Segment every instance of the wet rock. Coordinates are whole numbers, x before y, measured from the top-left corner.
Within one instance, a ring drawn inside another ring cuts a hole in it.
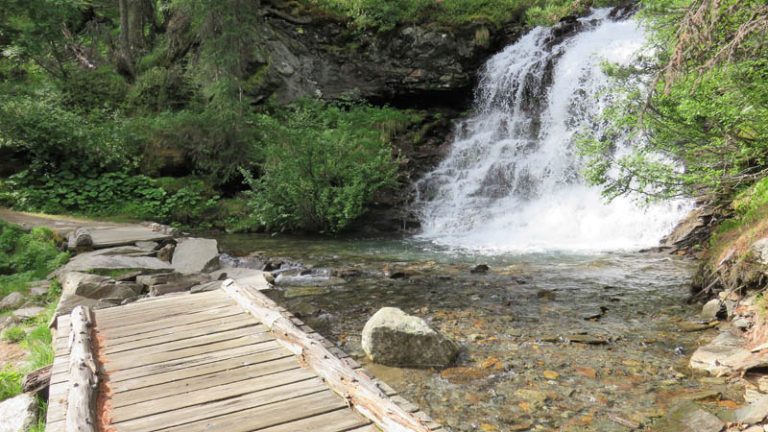
[[[488,265],[484,264],[479,264],[475,266],[470,270],[470,273],[475,274],[482,274],[487,273],[490,269]]]
[[[24,393],[14,397],[0,402],[0,432],[26,432],[37,423],[38,411],[38,403],[36,398],[30,393]]]
[[[590,312],[583,313],[579,316],[584,320],[598,320],[604,316],[605,314],[609,309],[608,307],[604,306],[600,306],[597,310]]]
[[[742,338],[729,332],[723,332],[708,344],[698,348],[691,357],[689,365],[692,369],[706,372],[718,376],[729,373],[737,365],[742,363],[750,357],[751,353],[742,347],[743,342]]]
[[[755,424],[761,422],[767,418],[768,418],[768,395],[766,395],[761,398],[753,402],[749,405],[736,411],[735,415],[736,421],[745,424]]]
[[[320,308],[309,303],[305,302],[300,303],[291,307],[291,311],[299,318],[304,318],[311,317],[316,315],[320,312]]]
[[[529,403],[532,407],[539,407],[543,405],[549,397],[543,392],[538,390],[532,389],[519,389],[514,392],[516,397],[524,401]]]
[[[431,328],[425,321],[420,318],[408,315],[398,308],[386,307],[376,312],[367,322],[362,333],[362,347],[369,358],[376,363],[394,366],[427,367],[445,367],[452,363],[459,351],[459,347],[455,342]]]
[[[308,269],[302,270],[294,269],[281,272],[275,277],[274,285],[281,286],[306,287],[320,287],[341,284],[345,282],[341,279],[336,277],[332,277],[329,269]]]
[[[323,287],[311,287],[292,287],[287,289],[284,293],[284,298],[291,298],[311,296],[315,296],[327,294],[331,291],[327,288]]]
[[[217,241],[212,239],[196,238],[183,238],[178,240],[172,257],[171,264],[175,271],[184,274],[190,274],[214,271],[220,267]]]
[[[573,334],[566,336],[568,340],[573,343],[579,343],[593,345],[604,345],[609,343],[609,340],[607,338],[600,336],[585,334]]]
[[[26,301],[25,297],[22,293],[18,292],[12,292],[3,298],[0,302],[0,309],[11,309],[21,307]]]
[[[556,294],[554,291],[550,290],[542,289],[537,292],[537,298],[544,300],[550,301],[554,301],[556,298]]]
[[[31,319],[35,317],[46,310],[44,308],[35,306],[18,309],[12,312],[12,315],[17,318],[22,320]]]
[[[720,432],[725,425],[718,417],[704,410],[694,403],[690,402],[686,402],[677,406],[668,414],[659,430],[662,432]]]
[[[706,303],[703,307],[700,315],[704,319],[709,321],[717,319],[725,319],[727,312],[725,305],[718,299],[712,299]]]
[[[686,332],[693,332],[704,331],[713,327],[709,323],[695,322],[686,321],[682,321],[677,324],[681,331]]]

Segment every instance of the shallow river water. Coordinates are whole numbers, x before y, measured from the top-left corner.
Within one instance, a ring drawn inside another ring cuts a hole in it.
[[[685,365],[697,344],[711,337],[714,330],[690,332],[699,307],[686,305],[694,262],[661,254],[621,253],[582,255],[552,254],[487,256],[458,253],[410,239],[315,239],[250,235],[221,236],[222,250],[234,256],[280,257],[317,269],[335,269],[335,276],[321,286],[280,287],[267,293],[333,342],[365,364],[367,369],[454,431],[557,431],[626,431],[637,425],[646,430],[662,430],[658,420],[672,405],[691,399],[721,410],[733,409],[738,392],[726,388],[723,380],[692,376]],[[382,306],[394,306],[421,317],[462,344],[462,352],[455,366],[444,370],[421,370],[384,367],[366,362],[360,346],[360,333],[367,319]],[[478,264],[488,264],[487,273],[470,272]]]

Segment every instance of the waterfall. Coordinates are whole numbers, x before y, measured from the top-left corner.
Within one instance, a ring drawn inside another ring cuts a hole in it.
[[[620,197],[608,203],[601,195],[599,188],[588,185],[580,175],[581,163],[574,142],[578,133],[589,129],[599,133],[602,126],[599,116],[615,97],[607,91],[611,83],[600,67],[604,61],[626,65],[636,61],[645,44],[644,31],[635,20],[613,20],[608,9],[597,9],[590,16],[553,28],[536,28],[490,59],[485,65],[476,93],[473,116],[457,124],[450,153],[436,169],[416,183],[416,207],[422,221],[422,237],[449,246],[491,252],[586,251],[629,250],[655,246],[691,207],[687,200],[641,206],[631,197]],[[631,142],[616,142],[616,153],[626,152]]]

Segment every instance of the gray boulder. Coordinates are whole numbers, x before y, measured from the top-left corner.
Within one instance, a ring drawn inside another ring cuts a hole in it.
[[[37,422],[38,412],[37,413],[38,405],[37,399],[31,394],[25,393],[0,402],[0,432],[26,432]]]
[[[183,238],[178,240],[171,262],[173,269],[178,272],[184,274],[189,274],[213,271],[219,269],[219,253],[217,243],[215,239],[191,238]]]
[[[459,347],[455,342],[431,328],[425,321],[420,318],[408,315],[401,310],[393,307],[384,307],[374,314],[365,325],[362,335],[362,347],[369,358],[376,363],[393,366],[424,367],[445,367],[451,364],[459,352]]]
[[[29,307],[18,309],[12,312],[13,316],[21,320],[31,319],[37,316],[45,310],[44,308],[36,306]]]
[[[55,316],[69,313],[78,305],[88,306],[98,308],[121,304],[124,301],[135,298],[141,294],[142,287],[135,283],[115,280],[108,277],[74,271],[61,274],[59,280],[62,286],[62,296],[57,308]]]
[[[727,312],[724,304],[718,299],[712,299],[704,305],[700,314],[701,317],[706,320],[713,320],[721,318],[724,318]]]
[[[768,238],[763,238],[758,240],[751,245],[751,251],[757,260],[762,264],[768,264]]]
[[[0,309],[11,309],[21,307],[25,303],[25,299],[24,295],[19,292],[12,292],[3,298],[0,302]]]

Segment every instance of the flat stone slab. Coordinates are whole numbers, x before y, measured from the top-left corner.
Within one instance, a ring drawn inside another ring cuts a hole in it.
[[[239,286],[257,290],[266,290],[271,288],[264,276],[264,271],[245,268],[224,268],[210,274],[213,280],[228,279],[233,279]]]
[[[3,298],[0,302],[0,309],[9,309],[21,307],[25,303],[26,299],[24,295],[19,292],[12,292]]]
[[[0,432],[25,432],[29,430],[32,425],[36,424],[37,420],[37,412],[38,404],[36,399],[32,394],[25,393],[5,400],[0,402]]]
[[[178,240],[172,259],[171,266],[178,272],[184,274],[189,274],[213,271],[219,269],[219,254],[217,241],[213,239],[195,238],[182,238]]]
[[[768,394],[747,406],[736,411],[736,418],[737,422],[745,424],[755,424],[761,422],[768,417]]]
[[[125,246],[113,249],[107,249],[81,254],[74,257],[64,266],[55,273],[60,275],[69,272],[90,272],[104,270],[118,270],[122,269],[133,270],[140,270],[146,272],[173,271],[173,269],[169,263],[154,257],[140,256],[147,253],[139,248]],[[134,255],[122,255],[125,253]]]
[[[36,306],[26,307],[27,308],[18,309],[12,312],[12,315],[20,319],[30,319],[35,317],[44,311],[45,309],[41,307]]]
[[[96,249],[134,244],[138,242],[143,242],[158,241],[173,238],[168,234],[151,229],[153,228],[138,225],[134,226],[126,226],[107,228],[90,229],[90,234],[93,241],[92,247]]]
[[[751,352],[743,347],[744,342],[741,337],[733,334],[729,331],[721,333],[713,340],[709,344],[699,347],[692,356],[689,364],[692,369],[704,371],[716,376],[721,376],[729,373],[750,358]]]

